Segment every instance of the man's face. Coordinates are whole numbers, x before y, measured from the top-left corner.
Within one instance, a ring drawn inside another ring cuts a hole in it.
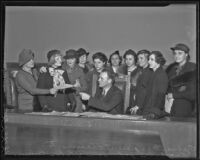
[[[112,82],[111,79],[108,78],[108,76],[106,72],[101,72],[103,73],[100,73],[98,81],[99,83],[99,87],[102,87],[103,88],[107,86]]]
[[[99,59],[94,59],[94,65],[97,71],[98,71],[102,70],[105,64],[104,62]]]
[[[175,61],[175,62],[180,63],[181,63],[187,60],[188,53],[187,55],[184,51],[180,50],[174,50],[173,53]]]
[[[143,68],[144,67],[148,65],[148,59],[146,55],[144,54],[139,54],[138,57],[138,65]]]

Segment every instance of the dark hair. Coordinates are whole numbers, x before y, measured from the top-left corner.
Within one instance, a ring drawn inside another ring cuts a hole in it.
[[[59,50],[53,49],[55,50],[51,50],[47,53],[48,63],[49,66],[53,65],[55,62],[55,57],[56,55],[60,55],[62,58],[61,51]],[[53,60],[52,58],[53,56]]]
[[[134,58],[135,64],[137,61],[137,56],[136,52],[130,49],[128,50],[127,50],[123,56],[124,60],[125,59],[127,55],[132,55]]]
[[[137,56],[142,55],[140,54],[144,54],[147,58],[148,60],[151,52],[145,49],[142,50],[141,50],[137,52]]]
[[[159,51],[152,51],[150,55],[155,55],[155,59],[156,63],[160,64],[162,67],[166,62],[166,61],[161,52]]]
[[[115,74],[113,72],[112,73],[110,69],[104,68],[101,73],[105,72],[106,74],[107,72],[108,78],[110,78],[111,79],[113,84],[114,84],[115,80]]]
[[[108,62],[109,62],[112,66],[111,61],[112,56],[117,55],[118,56],[120,61],[119,64],[120,66],[122,62],[122,57],[120,55],[118,50],[116,51],[110,55]]]
[[[92,56],[93,62],[95,58],[96,59],[100,59],[103,63],[104,61],[106,65],[108,59],[107,58],[105,54],[101,52],[98,52],[96,53]]]

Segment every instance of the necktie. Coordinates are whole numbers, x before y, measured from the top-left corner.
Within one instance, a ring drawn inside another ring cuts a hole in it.
[[[103,96],[105,96],[106,93],[105,90],[103,90],[102,95]]]

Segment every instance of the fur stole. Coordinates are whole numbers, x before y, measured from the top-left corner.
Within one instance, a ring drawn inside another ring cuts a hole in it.
[[[186,83],[191,83],[189,82],[193,81],[192,84],[196,79],[196,70],[192,70],[194,71],[189,71],[177,76],[170,80],[170,83],[172,87],[178,87],[188,84]]]

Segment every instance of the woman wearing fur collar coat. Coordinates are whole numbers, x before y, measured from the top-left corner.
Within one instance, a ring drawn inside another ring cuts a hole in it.
[[[196,64],[189,62],[190,57],[189,52],[189,48],[186,44],[179,43],[174,47],[170,49],[173,51],[173,54],[175,62],[170,65],[169,66],[166,71],[167,71],[169,79],[169,86],[167,98],[169,99],[173,99],[173,103],[171,108],[170,115],[174,117],[190,117],[195,116],[196,104],[195,105],[196,99]]]

